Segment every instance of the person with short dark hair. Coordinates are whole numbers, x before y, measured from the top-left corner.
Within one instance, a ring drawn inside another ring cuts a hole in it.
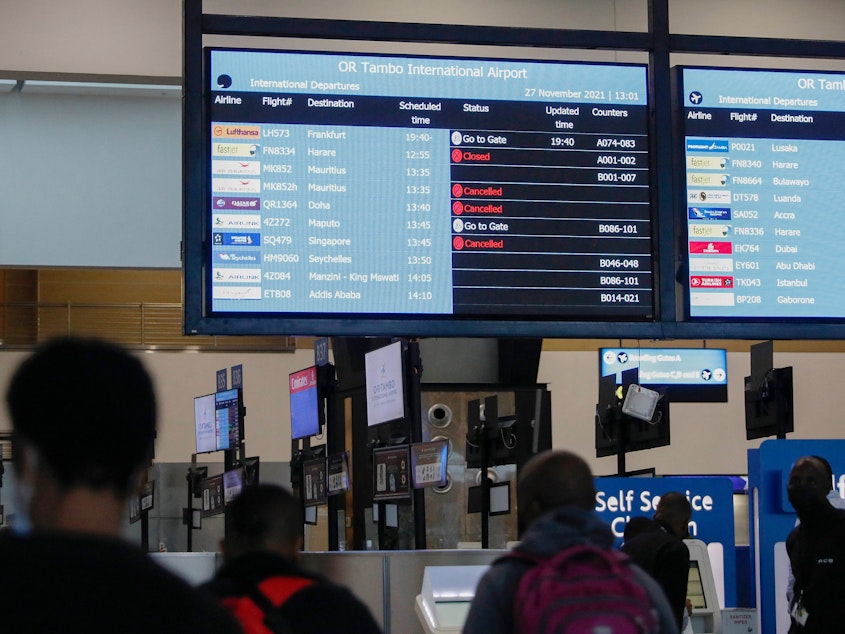
[[[352,632],[359,634],[380,634],[381,630],[366,606],[347,589],[307,571],[298,564],[301,548],[302,515],[300,502],[287,490],[277,485],[261,484],[245,488],[229,507],[229,522],[226,535],[221,544],[224,563],[212,581],[201,587],[224,605],[238,618],[245,632],[269,631],[278,634],[293,632],[300,634],[338,634]]]
[[[240,630],[229,615],[135,547],[119,538],[129,499],[137,490],[141,475],[151,459],[156,430],[156,402],[151,379],[139,360],[117,346],[94,340],[67,338],[45,343],[19,365],[10,382],[6,399],[13,427],[13,450],[15,511],[13,528],[0,537],[0,611],[4,628],[11,632],[234,633]]]
[[[609,551],[613,548],[614,536],[609,525],[602,521],[595,512],[595,488],[593,476],[588,464],[580,457],[568,451],[546,451],[531,458],[520,470],[517,486],[518,517],[522,538],[513,553],[498,559],[483,576],[479,583],[463,630],[464,634],[509,634],[522,631],[515,604],[518,591],[525,575],[541,562],[553,558],[560,553],[586,545]],[[661,590],[651,578],[635,565],[630,565],[636,585],[643,588],[659,632],[676,632],[674,620]]]
[[[645,518],[633,518],[626,524],[624,541],[621,550],[627,554],[658,583],[666,595],[676,620],[677,627],[682,631],[690,610],[687,604],[687,587],[690,563],[689,550],[682,540],[687,536],[692,510],[689,500],[680,492],[668,492],[659,498],[652,521]]]
[[[842,627],[839,603],[845,594],[845,510],[835,508],[828,498],[832,483],[832,469],[827,461],[817,456],[806,456],[796,460],[790,471],[787,487],[788,499],[796,511],[800,522],[787,536],[786,547],[794,580],[792,597],[789,605],[791,620],[789,634],[809,634],[841,631]]]

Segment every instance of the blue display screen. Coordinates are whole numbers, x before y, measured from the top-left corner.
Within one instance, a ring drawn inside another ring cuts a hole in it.
[[[241,416],[241,401],[239,388],[215,393],[215,413],[217,450],[236,449],[241,440],[241,429],[242,425]]]
[[[289,374],[290,408],[292,439],[298,439],[318,434],[320,430],[318,383],[316,366]]]
[[[680,72],[684,143],[688,281],[688,303],[690,317],[721,318],[841,318],[845,317],[845,277],[841,275],[845,254],[837,241],[845,226],[841,205],[845,190],[840,169],[845,159],[845,74],[790,71],[684,68]]]
[[[638,368],[638,385],[664,391],[671,402],[727,401],[727,357],[725,349],[703,348],[604,348],[599,350],[600,376],[616,375],[617,384],[622,384],[622,372]]]
[[[447,58],[209,49],[206,60],[208,201],[207,232],[210,309],[217,314],[244,313],[261,316],[399,315],[428,317],[654,319],[653,254],[649,180],[647,79],[645,66],[464,58]]]

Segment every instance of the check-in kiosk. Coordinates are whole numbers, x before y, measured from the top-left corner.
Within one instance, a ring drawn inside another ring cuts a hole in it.
[[[702,540],[688,539],[683,542],[687,545],[690,555],[690,567],[688,579],[687,596],[692,605],[691,626],[694,634],[721,634],[721,612],[709,555],[706,544]]]
[[[485,565],[472,565],[468,566],[427,566],[424,571],[421,593],[416,597],[415,610],[426,634],[442,634],[462,631],[478,582],[489,566]]]

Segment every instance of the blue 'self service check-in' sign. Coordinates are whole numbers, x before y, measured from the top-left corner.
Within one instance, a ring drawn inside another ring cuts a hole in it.
[[[736,578],[736,567],[733,498],[734,487],[730,477],[706,477],[624,478],[618,477],[596,478],[596,511],[611,527],[617,539],[616,546],[621,545],[625,524],[633,517],[652,517],[661,495],[671,491],[681,492],[689,499],[692,507],[692,517],[689,527],[690,536],[708,544],[717,543],[722,545],[724,555],[725,597],[726,605],[735,605],[736,591],[734,584],[726,582]]]

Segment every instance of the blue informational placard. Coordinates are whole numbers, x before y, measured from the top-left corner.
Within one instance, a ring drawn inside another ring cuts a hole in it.
[[[654,316],[651,210],[649,203],[647,66],[639,64],[570,63],[550,60],[458,58],[208,48],[206,55],[208,218],[211,310],[216,313],[248,313],[263,316],[429,316],[548,318],[610,316],[649,320]],[[246,259],[260,248],[259,261]]]
[[[216,374],[216,392],[224,391],[228,389],[228,370],[224,368],[217,371]]]
[[[797,516],[786,498],[786,482],[793,463],[802,456],[815,455],[822,456],[830,462],[834,474],[833,483],[840,497],[845,489],[845,440],[765,440],[759,448],[748,450],[749,470],[749,480],[750,540],[751,552],[756,558],[754,562],[756,599],[760,622],[759,632],[785,632],[789,622],[786,589],[788,570],[788,561],[785,550],[785,541],[790,531],[794,528]]]
[[[314,344],[315,366],[321,366],[329,364],[329,345],[327,337],[316,338]]]
[[[703,348],[607,348],[602,350],[601,363],[601,376],[616,374],[617,382],[621,384],[622,372],[636,367],[639,371],[639,384],[644,386],[657,385],[727,385],[727,362],[725,349]]]
[[[680,83],[683,108],[687,225],[688,300],[690,317],[767,318],[844,318],[842,299],[845,283],[840,273],[844,262],[837,241],[844,223],[841,211],[841,167],[845,152],[845,90],[845,75],[838,73],[711,68],[683,68]]]
[[[615,375],[617,386],[623,383],[622,374],[631,369],[638,370],[638,384],[660,392],[668,402],[728,402],[727,354],[725,349],[705,348],[601,348],[599,354],[601,377]]]
[[[231,367],[231,372],[232,388],[234,389],[243,388],[243,368],[242,363]]]
[[[733,483],[727,476],[701,477],[624,478],[618,477],[596,478],[596,513],[611,526],[616,538],[617,547],[621,545],[625,524],[633,517],[652,517],[661,495],[671,491],[683,493],[690,501],[692,508],[692,517],[689,528],[690,536],[708,544],[718,543],[722,546],[725,585],[724,596],[726,606],[736,606],[736,564],[733,504]]]

